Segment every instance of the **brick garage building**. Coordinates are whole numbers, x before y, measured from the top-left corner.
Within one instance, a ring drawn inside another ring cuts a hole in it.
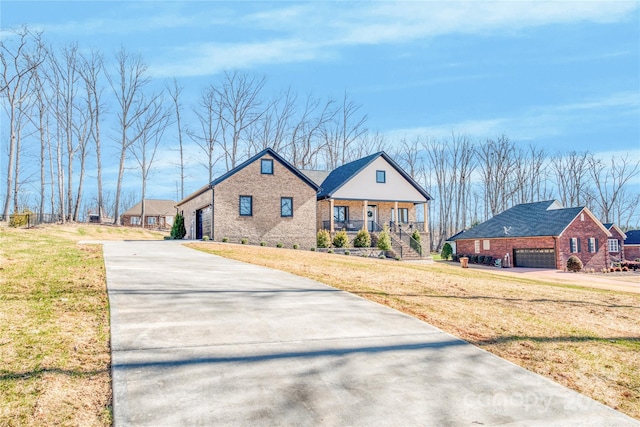
[[[564,208],[555,200],[517,205],[470,229],[458,234],[450,239],[456,243],[456,253],[466,255],[483,255],[503,259],[503,264],[519,267],[550,268],[564,270],[568,257],[575,255],[583,262],[584,268],[600,269],[609,265],[608,240],[612,235],[607,229],[586,207]]]
[[[316,197],[319,187],[311,180],[271,149],[267,148],[246,161],[180,201],[177,206],[184,217],[188,239],[199,239],[207,236],[216,241],[222,241],[225,237],[231,242],[237,243],[246,238],[251,245],[263,242],[272,247],[281,242],[286,248],[298,244],[302,248],[315,247],[316,231]]]
[[[174,217],[176,213],[176,202],[172,200],[149,199],[145,199],[126,211],[121,216],[121,225],[126,226],[167,229],[172,227]],[[144,204],[144,216],[143,213],[143,202]]]

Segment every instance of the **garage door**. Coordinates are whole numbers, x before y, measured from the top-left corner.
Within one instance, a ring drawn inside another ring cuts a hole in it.
[[[518,249],[514,250],[514,266],[517,267],[540,268],[549,268],[556,269],[555,258],[555,250],[551,248],[549,249]]]

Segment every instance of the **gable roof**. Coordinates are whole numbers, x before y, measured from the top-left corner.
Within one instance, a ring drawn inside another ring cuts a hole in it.
[[[617,226],[613,223],[603,223],[604,227],[611,232],[612,228],[616,230],[617,232],[622,238],[624,241],[626,238],[626,234]]]
[[[145,216],[171,216],[175,215],[176,209],[176,202],[172,200],[152,199],[145,199]],[[142,200],[135,205],[123,213],[122,215],[141,215],[142,205]]]
[[[560,204],[554,200],[540,202],[521,204],[512,207],[471,229],[453,236],[449,240],[489,238],[528,237],[545,236],[560,236],[579,214],[584,211],[606,232],[609,233],[600,222],[596,220],[590,212],[584,207],[562,208]]]
[[[640,230],[629,230],[624,234],[626,234],[626,238],[624,241],[624,245],[640,245]]]
[[[320,190],[320,187],[312,180],[278,154],[272,148],[266,148],[244,162],[214,180],[210,184],[212,187],[222,182],[240,171],[257,160],[268,154],[276,160],[291,172],[312,188],[317,192]]]
[[[330,173],[330,171],[314,170],[309,170],[301,169],[300,171],[313,181],[317,184],[316,185],[320,186]]]
[[[345,164],[332,171],[321,184],[322,189],[318,194],[318,200],[326,198],[330,198],[333,194],[376,159],[381,157],[385,160],[410,184],[423,196],[428,200],[432,199],[430,195],[412,178],[389,156],[383,151],[382,151]]]

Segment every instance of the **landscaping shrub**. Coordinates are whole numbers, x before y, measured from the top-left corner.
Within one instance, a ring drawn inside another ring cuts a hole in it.
[[[345,250],[344,253],[344,255],[350,255],[350,251],[349,250]]]
[[[334,250],[333,249],[329,249],[327,252],[327,253],[332,254],[334,253]]]
[[[582,262],[578,257],[574,256],[570,256],[567,261],[567,270],[573,272],[577,272],[581,271],[583,267],[583,263]]]
[[[327,248],[330,246],[331,238],[329,231],[325,230],[319,230],[317,234],[317,247],[320,248]]]
[[[484,255],[480,255],[479,257],[478,255],[478,263],[480,264],[484,264],[485,258],[485,256]]]
[[[348,247],[349,243],[348,235],[347,235],[346,231],[342,230],[338,232],[334,235],[333,242],[333,246],[337,248],[339,248]]]
[[[276,244],[277,249],[278,248],[282,248],[283,247],[283,243],[279,242]]]
[[[241,240],[241,244],[245,245],[246,244],[248,243],[248,239],[246,238],[242,238]]]
[[[268,244],[264,241],[261,241],[260,244],[260,246],[264,246],[263,247],[267,245]]]
[[[293,249],[296,250],[300,247],[299,246],[298,244],[293,244]]]
[[[491,256],[485,256],[485,260],[484,264],[487,265],[493,265],[494,263],[494,258]]]
[[[184,217],[179,213],[177,213],[174,219],[174,222],[170,234],[171,239],[181,240],[185,237],[186,233],[186,229],[184,225]]]
[[[470,258],[470,262],[476,264],[478,263],[478,255],[471,255]]]
[[[363,248],[370,247],[371,243],[371,237],[368,231],[364,228],[363,227],[357,234],[353,242],[353,246],[357,248]]]
[[[203,236],[202,240],[204,241],[208,241],[209,240],[209,236],[208,235],[204,235],[206,236]]]
[[[28,209],[16,214],[10,215],[9,226],[15,228],[27,226],[29,223],[29,216],[33,213]]]
[[[411,237],[416,241],[416,242],[421,243],[421,236],[419,231],[418,230],[414,230]]]
[[[379,233],[378,238],[377,245],[378,249],[385,251],[389,251],[392,247],[391,242],[391,238],[389,234],[388,227],[385,223],[383,230]]]
[[[310,250],[310,251],[315,252],[316,250],[316,248],[315,247],[311,247]]]
[[[223,237],[222,239],[222,243],[223,242],[225,243],[229,241],[229,238],[227,237]]]
[[[460,255],[458,254],[452,254],[451,257],[452,261],[458,262],[460,257]]]
[[[449,243],[445,243],[442,248],[441,253],[441,259],[446,260],[448,260],[453,254],[452,248],[450,244]]]

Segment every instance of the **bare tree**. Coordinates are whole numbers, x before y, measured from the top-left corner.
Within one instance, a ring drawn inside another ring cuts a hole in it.
[[[495,140],[491,139],[487,139],[484,144],[479,145],[476,150],[483,183],[485,190],[485,217],[494,216],[507,209],[512,196],[515,192],[515,188],[513,174],[513,169],[515,153],[515,146],[506,135],[502,135]]]
[[[19,110],[24,102],[28,99],[31,94],[29,87],[35,71],[44,60],[44,49],[41,39],[41,34],[31,32],[26,26],[9,32],[15,36],[0,39],[0,61],[2,65],[2,74],[0,82],[0,96],[6,99],[5,107],[9,117],[9,131],[10,135],[7,168],[7,182],[5,200],[3,211],[3,218],[7,219],[10,208],[12,192],[16,190],[13,185],[18,183],[16,176],[20,174],[16,165],[19,161],[18,138],[20,123],[18,119]],[[18,196],[14,194],[14,211],[18,209],[17,204]]]
[[[359,111],[362,105],[356,104],[345,90],[344,95],[334,119],[325,126],[324,131],[326,162],[328,168],[333,169],[352,160],[353,160],[353,149],[352,145],[368,131],[365,126],[367,119],[366,115],[359,116]]]
[[[129,147],[142,136],[135,125],[146,113],[157,99],[145,99],[143,91],[144,87],[150,82],[150,78],[146,74],[147,67],[144,63],[140,55],[131,55],[122,48],[115,55],[117,70],[113,74],[106,73],[107,79],[114,92],[118,109],[117,116],[119,136],[117,140],[120,150],[119,166],[114,205],[114,224],[120,225],[120,200],[126,157]]]
[[[630,158],[628,154],[623,157],[619,158],[612,157],[609,167],[601,160],[591,154],[587,159],[588,170],[592,180],[595,191],[595,195],[594,202],[599,209],[600,219],[607,223],[613,222],[613,218],[614,208],[624,193],[626,185],[636,176],[640,173],[640,161],[633,162]],[[618,210],[625,210],[621,206]]]
[[[223,150],[227,170],[234,168],[240,159],[240,146],[247,132],[263,115],[265,111],[262,107],[262,103],[259,96],[265,84],[265,78],[252,76],[235,71],[230,73],[226,72],[220,87],[214,87],[218,104],[218,112],[220,119],[221,146]]]
[[[170,115],[169,110],[163,108],[162,101],[158,96],[154,96],[151,102],[142,114],[138,116],[134,125],[136,134],[140,136],[135,139],[129,147],[130,152],[133,156],[140,171],[141,181],[141,226],[144,227],[146,214],[145,207],[146,189],[149,175],[156,157],[157,150],[160,144],[163,134],[169,123]]]
[[[203,92],[199,102],[199,108],[195,112],[198,122],[198,131],[187,128],[186,133],[198,146],[204,154],[207,161],[203,165],[207,168],[208,174],[208,182],[212,182],[214,169],[215,165],[220,157],[215,155],[215,149],[219,142],[219,137],[221,126],[221,121],[218,108],[217,91],[211,86]]]
[[[547,164],[545,151],[537,148],[533,145],[529,145],[528,150],[516,149],[514,156],[514,199],[514,203],[518,204],[538,201],[548,196],[545,185],[545,176]]]
[[[103,106],[102,101],[102,90],[99,86],[99,78],[104,69],[103,58],[99,52],[94,51],[88,56],[81,56],[80,74],[84,82],[87,94],[86,98],[88,119],[91,124],[90,129],[90,134],[95,146],[97,182],[97,193],[96,200],[97,206],[98,222],[102,222],[104,206],[103,194],[102,171],[101,140],[100,123]]]
[[[318,159],[319,155],[324,148],[324,145],[321,139],[324,127],[336,114],[333,101],[329,100],[324,103],[320,100],[308,95],[305,100],[304,105],[300,113],[295,120],[289,135],[288,149],[291,161],[296,167],[303,169],[311,169],[317,167]]]
[[[571,151],[570,153],[566,154],[559,153],[551,159],[551,166],[555,176],[555,181],[559,197],[562,204],[567,207],[572,206],[578,206],[582,204],[584,200],[583,196],[585,195],[588,184],[588,164],[589,152],[579,153],[575,151]]]
[[[180,189],[179,198],[181,201],[184,197],[185,164],[184,159],[183,136],[182,132],[183,132],[181,120],[181,111],[182,107],[180,103],[180,98],[184,87],[179,86],[177,78],[174,77],[166,88],[173,102],[175,116],[178,136],[179,152],[180,182]]]
[[[292,125],[297,97],[290,88],[270,102],[260,120],[256,121],[249,131],[249,155],[252,155],[260,151],[269,147],[280,153],[285,151]]]

